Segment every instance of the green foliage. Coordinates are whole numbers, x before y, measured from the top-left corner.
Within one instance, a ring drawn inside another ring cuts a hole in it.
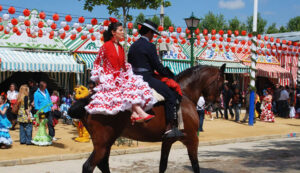
[[[287,32],[287,29],[283,26],[282,25],[279,29],[279,33],[282,33]]]
[[[269,26],[266,32],[267,34],[278,33],[279,31],[276,26],[276,23],[273,23],[273,24]]]
[[[170,20],[169,16],[165,16],[164,19],[164,26],[165,30],[169,30],[167,29],[171,26],[175,26],[172,24],[171,18]]]
[[[213,30],[211,29],[222,30],[226,30],[228,26],[227,27],[226,21],[224,15],[221,14],[217,15],[213,14],[215,13],[210,12],[209,13],[205,15],[204,19],[201,20],[199,26],[201,30],[206,29],[209,31]]]
[[[134,28],[138,28],[138,23],[143,23],[145,20],[145,15],[142,13],[140,13],[136,18],[134,24]]]
[[[261,34],[265,33],[265,28],[267,24],[267,21],[261,17],[260,13],[258,13],[257,20],[257,34]],[[252,26],[253,28],[253,16],[249,16],[247,19],[247,30],[248,32],[252,32],[253,31]]]
[[[158,16],[154,15],[151,19],[148,20],[150,20],[154,23],[158,25],[159,27],[160,23],[160,18]]]
[[[289,20],[288,24],[287,25],[287,30],[290,31],[300,31],[300,16],[296,16],[298,17],[295,17]]]
[[[243,30],[247,30],[247,28],[246,24],[241,22],[237,17],[234,18],[228,21],[228,29],[233,31],[237,30],[241,31]]]

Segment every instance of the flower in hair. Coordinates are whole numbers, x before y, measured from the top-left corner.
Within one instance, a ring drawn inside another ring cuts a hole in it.
[[[113,23],[117,23],[119,21],[115,18],[111,17],[109,17],[110,22]]]

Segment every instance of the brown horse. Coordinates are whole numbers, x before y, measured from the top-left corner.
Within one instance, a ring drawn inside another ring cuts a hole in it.
[[[162,141],[160,166],[158,171],[162,173],[166,170],[170,150],[172,145],[176,140],[162,140],[162,137],[165,131],[166,125],[165,121],[164,108],[163,104],[154,107],[151,111],[155,114],[155,118],[147,123],[136,123],[135,125],[131,125],[130,119],[131,111],[121,112],[114,116],[96,115],[91,115],[86,113],[84,106],[88,104],[89,98],[87,99],[79,100],[69,109],[69,115],[81,119],[91,136],[94,148],[94,149],[90,156],[83,166],[83,173],[92,173],[96,166],[104,173],[110,173],[109,164],[109,159],[111,147],[117,138],[121,136],[140,141],[153,142],[157,142]],[[194,172],[200,172],[198,160],[198,138],[197,133],[199,125],[199,120],[196,108],[197,101],[202,94],[207,102],[211,103],[215,102],[219,96],[224,80],[224,76],[225,64],[219,69],[214,67],[204,66],[196,66],[186,70],[179,74],[176,79],[182,87],[183,95],[181,106],[184,128],[185,137],[179,140],[187,147],[188,153],[192,166]]]

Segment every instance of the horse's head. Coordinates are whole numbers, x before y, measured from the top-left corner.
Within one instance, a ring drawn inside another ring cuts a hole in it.
[[[224,64],[223,64],[220,69],[215,67],[207,66],[197,66],[190,68],[179,74],[176,78],[176,79],[180,84],[182,88],[183,94],[193,101],[196,104],[198,100],[201,95],[203,95],[205,99],[206,103],[214,103],[219,100],[221,91],[224,81],[224,73],[226,65]]]

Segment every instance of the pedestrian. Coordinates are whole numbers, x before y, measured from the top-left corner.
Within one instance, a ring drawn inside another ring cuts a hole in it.
[[[10,128],[12,124],[11,123],[8,119],[6,115],[7,110],[8,110],[9,105],[10,104],[6,103],[6,99],[5,94],[1,94],[0,97],[0,145],[1,149],[9,148],[12,144],[12,140],[10,135],[9,132],[9,128]]]
[[[35,145],[44,146],[53,144],[52,143],[53,138],[49,135],[47,134],[46,130],[48,122],[48,119],[47,119],[45,114],[42,110],[37,116],[35,122],[36,120],[36,126],[38,126],[38,130],[36,134],[36,135],[31,142]]]
[[[61,116],[60,108],[59,107],[60,101],[59,94],[57,90],[54,90],[52,93],[51,98],[50,96],[53,105],[51,111],[53,118],[53,125],[55,126],[58,122],[58,120]]]
[[[32,79],[31,78],[28,82],[29,90],[29,95],[30,103],[33,103],[34,98],[34,94],[38,88],[36,85],[36,82]]]
[[[245,100],[246,104],[245,102],[246,113],[242,121],[240,122],[242,123],[246,123],[248,118],[249,118],[249,111],[250,97],[250,93],[247,93],[245,97]],[[257,93],[256,95],[255,101],[254,105],[254,109],[255,107],[256,109],[256,105],[259,100],[259,97]],[[256,111],[257,112],[255,108],[254,114],[253,117],[253,123],[257,122],[255,121],[256,119],[256,113],[257,115]]]
[[[32,117],[33,119],[31,112],[30,100],[29,93],[30,93],[29,88],[27,85],[22,85],[20,88],[17,101],[20,106],[18,113],[17,119],[19,123],[20,129],[20,144],[24,144],[31,145],[32,135]]]
[[[230,101],[229,105],[233,107],[235,114],[235,122],[239,122],[240,120],[240,111],[242,100],[242,96],[239,89],[237,88],[235,88],[234,91],[233,95]]]
[[[231,116],[232,120],[234,115],[232,109],[229,104],[230,101],[233,95],[233,92],[232,92],[227,84],[225,84],[224,87],[223,94],[222,92],[224,104],[224,115],[225,119],[228,119],[228,109]]]
[[[71,106],[73,101],[73,99],[72,94],[74,93],[70,92],[67,94],[66,100],[66,104],[69,106]]]
[[[47,89],[47,83],[44,81],[40,81],[40,83],[39,87],[35,93],[34,94],[34,103],[36,111],[43,111],[46,116],[46,117],[48,120],[47,122],[49,134],[55,142],[56,138],[54,137],[55,135],[55,130],[53,124],[53,116],[51,111],[53,106],[49,93]]]
[[[281,85],[277,84],[276,83],[275,88],[273,95],[272,106],[272,110],[274,114],[278,114],[278,103],[280,95],[281,89],[280,90],[280,86]]]
[[[219,116],[219,112],[221,114],[221,118],[223,118],[223,114],[221,109],[224,108],[223,103],[223,96],[224,95],[220,94],[220,101],[219,102],[215,104],[216,117],[218,120]]]
[[[68,115],[68,111],[70,107],[70,106],[66,104],[66,97],[63,97],[61,101],[63,103],[60,105],[60,109],[63,119],[63,123],[66,124],[70,124],[68,125],[72,124],[72,118]]]
[[[7,92],[7,100],[10,106],[7,111],[7,114],[8,118],[12,125],[11,130],[15,130],[15,127],[17,123],[17,114],[12,112],[12,109],[15,104],[16,104],[17,100],[18,93],[17,88],[15,83],[11,83],[8,91]]]
[[[205,114],[205,100],[203,96],[200,96],[200,97],[197,103],[197,111],[199,118],[199,127],[198,131],[201,132],[205,131],[203,129],[204,118]]]
[[[270,92],[270,90],[266,90],[266,95],[263,100],[264,101],[262,107],[263,107],[262,112],[260,118],[261,121],[269,122],[273,122],[275,121],[273,112],[272,111],[272,96]]]
[[[94,92],[94,90],[92,90],[96,87],[96,83],[94,81],[90,80],[88,83],[89,94],[93,94]]]
[[[287,86],[286,86],[281,90],[279,99],[278,100],[278,113],[280,117],[288,118],[289,114],[289,105],[288,101],[289,99],[289,95],[288,91],[289,87]]]

